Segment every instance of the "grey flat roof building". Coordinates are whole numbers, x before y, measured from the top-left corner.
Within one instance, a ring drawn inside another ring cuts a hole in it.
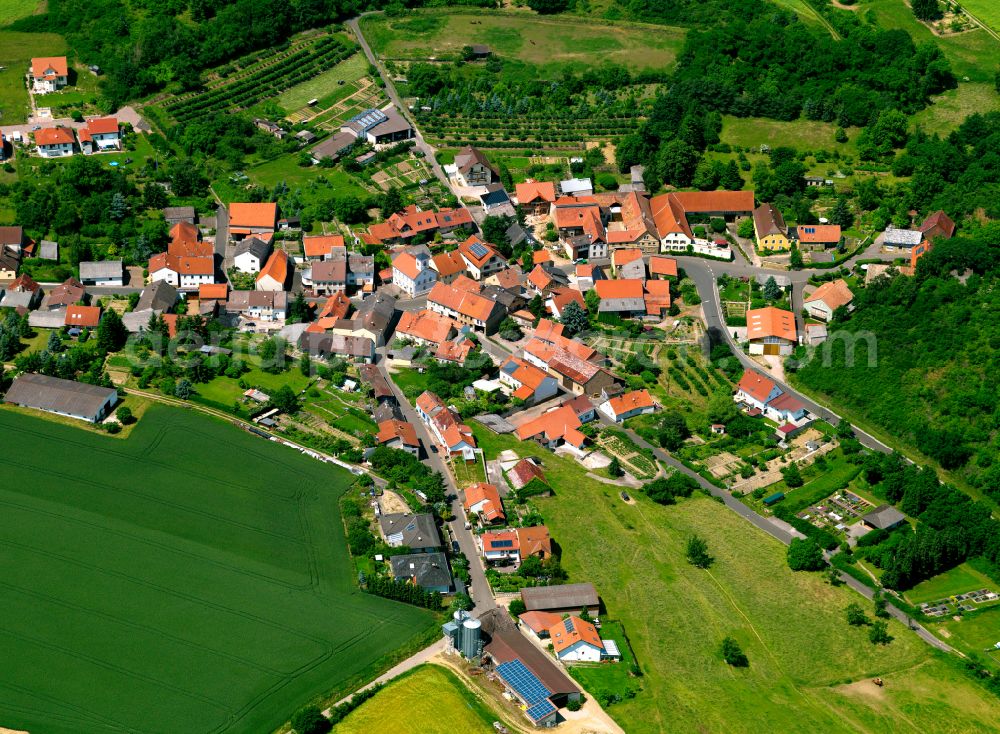
[[[4,398],[5,402],[92,422],[97,422],[103,419],[118,400],[117,390],[31,373],[25,373],[16,378]]]
[[[876,529],[889,530],[896,527],[905,522],[905,515],[887,503],[878,507],[862,516],[863,522],[871,527]]]
[[[544,587],[530,587],[521,589],[521,597],[528,611],[578,611],[585,607],[589,610],[597,610],[599,606],[599,598],[595,588],[591,583],[579,583]]]

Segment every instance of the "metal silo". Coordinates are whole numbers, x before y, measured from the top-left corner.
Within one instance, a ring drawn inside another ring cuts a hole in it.
[[[482,652],[481,627],[482,625],[478,619],[469,618],[465,620],[460,631],[460,644],[459,649],[464,657],[471,660],[480,656]]]

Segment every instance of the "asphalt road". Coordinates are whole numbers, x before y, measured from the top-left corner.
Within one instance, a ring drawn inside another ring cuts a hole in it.
[[[426,426],[421,420],[413,406],[391,379],[391,375],[385,368],[384,359],[379,355],[377,366],[392,388],[406,421],[412,424],[427,453],[424,463],[433,470],[440,472],[445,479],[448,493],[456,497],[451,506],[456,519],[448,524],[452,535],[458,541],[462,552],[469,559],[470,581],[469,587],[474,604],[473,615],[478,617],[482,613],[497,606],[486,578],[479,553],[472,531],[465,528],[465,513],[461,498],[461,493],[455,482],[449,469],[440,455],[430,450],[435,444]]]

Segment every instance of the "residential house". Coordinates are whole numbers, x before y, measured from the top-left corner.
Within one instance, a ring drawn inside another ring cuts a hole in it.
[[[86,295],[86,289],[79,281],[71,277],[51,290],[43,300],[41,307],[42,309],[49,310],[66,307],[83,301]]]
[[[240,272],[250,274],[259,273],[266,262],[271,252],[271,244],[254,236],[248,236],[237,243],[234,253],[233,262],[236,269]]]
[[[343,248],[345,248],[345,241],[343,235],[307,235],[303,237],[303,252],[302,259],[306,262],[313,262],[322,260],[331,259],[335,250],[339,252]]]
[[[449,317],[460,323],[489,334],[495,332],[505,314],[505,309],[495,301],[480,294],[457,286],[463,279],[459,278],[453,284],[437,283],[431,290],[427,298],[427,307],[431,310]]]
[[[345,258],[313,262],[307,272],[303,274],[303,284],[310,286],[314,293],[321,296],[328,296],[340,292],[346,292],[348,281],[348,262]]]
[[[40,285],[33,280],[29,275],[23,274],[14,279],[7,286],[3,285],[5,281],[0,276],[0,308],[8,308],[22,314],[37,307],[42,299],[43,293]]]
[[[780,424],[779,431],[786,435],[811,423],[812,419],[805,406],[796,398],[785,392],[771,379],[754,370],[746,369],[739,382],[734,397],[734,401],[745,406],[749,414],[753,416],[762,415]]]
[[[369,226],[369,231],[375,241],[387,244],[403,243],[407,240],[418,235],[431,237],[437,232],[444,234],[461,227],[470,227],[474,224],[470,213],[466,208],[448,209],[426,212],[411,204],[401,212],[396,212],[383,222]]]
[[[767,355],[789,355],[798,343],[795,320],[795,316],[792,312],[769,306],[762,308],[748,310],[746,314],[747,324],[747,336],[750,354]]]
[[[650,277],[655,280],[668,279],[676,280],[678,277],[678,267],[676,259],[670,257],[658,256],[652,256],[649,260],[649,267]]]
[[[526,214],[538,216],[548,214],[552,203],[557,199],[555,184],[551,182],[528,181],[528,182],[516,184],[515,193],[519,205]]]
[[[606,202],[609,216],[606,226],[606,235],[609,248],[636,248],[646,255],[660,252],[660,241],[649,199],[635,192],[623,194],[602,194],[595,197],[599,203]]]
[[[586,263],[588,264],[580,264],[576,265],[575,270],[576,284],[579,291],[584,292],[593,288],[596,281],[604,278],[603,270],[597,265]]]
[[[562,318],[564,310],[568,304],[575,303],[586,312],[586,306],[583,295],[577,290],[569,288],[552,288],[544,304],[548,312],[552,314],[555,318]]]
[[[410,554],[390,557],[390,564],[394,580],[412,583],[426,591],[448,593],[452,587],[452,578],[448,568],[446,556],[440,552]]]
[[[425,294],[432,289],[438,280],[438,273],[431,265],[431,257],[425,248],[419,248],[411,252],[403,252],[397,255],[393,261],[393,284],[397,286],[410,297],[414,297]]]
[[[666,316],[671,306],[670,282],[660,280],[658,281],[647,281],[644,285],[644,301],[646,309],[646,317],[658,320]]]
[[[83,286],[122,286],[124,281],[123,261],[119,259],[94,262],[79,262],[80,281]]]
[[[414,312],[407,311],[402,313],[395,331],[397,337],[409,340],[416,344],[424,346],[428,345],[436,347],[449,340],[456,331],[456,325],[454,321],[447,317],[427,309]]]
[[[22,226],[0,226],[0,252],[7,251],[19,256],[24,255],[30,246],[30,240],[25,236]]]
[[[434,516],[429,513],[385,513],[378,517],[379,527],[386,544],[392,547],[408,547],[412,553],[431,553],[440,551],[442,544],[441,537]]]
[[[163,280],[177,288],[184,290],[196,290],[203,284],[215,282],[215,267],[214,256],[177,256],[167,252],[152,256],[149,261],[148,270],[151,281]]]
[[[451,363],[460,365],[464,364],[475,345],[472,341],[463,335],[460,335],[453,340],[444,342],[440,344],[434,353],[435,360],[439,363]]]
[[[533,269],[528,275],[526,279],[526,287],[530,294],[546,297],[551,290],[568,285],[568,279],[566,275],[559,270],[547,269],[541,265],[535,265]]]
[[[590,582],[540,587],[526,587],[521,590],[521,598],[525,605],[527,611],[541,611],[558,614],[579,614],[584,610],[591,616],[596,616],[599,612],[599,598],[595,588]]]
[[[754,209],[754,196],[752,191],[712,191],[708,192],[673,192],[653,197],[649,202],[661,244],[661,252],[671,251],[685,253],[690,246],[695,253],[728,259],[733,257],[729,248],[716,247],[704,240],[696,241],[689,220],[706,222],[712,218],[722,218],[730,222],[737,217],[751,215]]]
[[[919,228],[925,240],[929,241],[936,238],[949,239],[953,237],[956,229],[955,223],[945,212],[938,210],[929,215],[922,223]]]
[[[237,241],[253,235],[265,240],[271,240],[276,229],[278,216],[278,205],[272,202],[256,203],[244,203],[238,202],[229,204],[229,235],[232,240]]]
[[[562,662],[585,662],[598,663],[603,660],[620,659],[620,653],[615,645],[611,650],[606,649],[606,643],[602,641],[594,624],[575,616],[567,616],[549,630],[549,637],[556,657]]]
[[[596,409],[592,402],[587,396],[581,395],[577,395],[563,400],[562,406],[571,408],[581,423],[586,423],[596,419],[597,416]]]
[[[623,248],[613,251],[611,258],[612,274],[619,279],[645,279],[645,264],[643,260],[643,251],[637,248]],[[623,267],[639,262],[638,270],[631,272],[626,276],[621,273]]]
[[[201,241],[201,233],[198,227],[188,222],[177,222],[171,228],[169,234],[170,239],[167,250],[171,255],[189,257],[214,257],[214,249],[211,243]]]
[[[290,276],[294,266],[290,264],[287,254],[281,250],[276,250],[271,255],[264,266],[256,277],[255,289],[261,291],[284,291],[290,280]]]
[[[375,288],[375,265],[374,256],[352,253],[347,256],[347,288],[361,290],[365,293],[372,293]]]
[[[498,172],[478,149],[467,146],[456,153],[454,161],[456,172],[456,178],[461,186],[466,187],[484,186],[501,181]]]
[[[583,451],[587,441],[586,436],[578,430],[582,424],[573,409],[564,405],[546,412],[539,416],[520,425],[516,430],[516,434],[519,440],[533,440],[545,448],[552,449],[565,445],[575,449],[578,453]]]
[[[788,234],[788,230],[780,211],[771,204],[763,203],[752,211],[752,217],[758,250],[770,251],[790,249],[791,244]]]
[[[97,306],[89,306],[69,305],[66,310],[64,325],[73,329],[96,329],[99,325],[101,317],[101,308]]]
[[[0,285],[14,281],[17,277],[18,270],[20,265],[20,257],[17,253],[4,249],[0,248]]]
[[[457,412],[445,404],[436,394],[426,391],[418,397],[415,405],[417,414],[429,428],[436,443],[446,451],[449,456],[461,456],[466,461],[476,460],[476,441],[471,429],[463,422]]]
[[[29,80],[34,94],[44,94],[57,91],[68,85],[68,62],[65,56],[57,57],[38,57],[32,58],[29,74]]]
[[[520,561],[520,555],[516,530],[510,529],[491,530],[475,536],[476,543],[482,556],[487,563],[504,566],[511,565],[518,565]]]
[[[549,630],[561,622],[563,618],[561,615],[547,612],[535,611],[522,613],[518,617],[521,626],[531,632],[531,635],[541,642],[549,639]]]
[[[803,307],[812,317],[826,322],[830,321],[835,311],[842,306],[849,307],[853,299],[853,294],[843,279],[832,281],[824,283],[809,296],[804,299]]]
[[[499,381],[510,395],[530,405],[540,403],[557,394],[559,390],[559,385],[556,379],[541,369],[517,357],[511,356],[500,366],[499,375]]]
[[[76,139],[72,130],[61,126],[43,128],[35,131],[34,136],[39,156],[50,158],[69,156],[75,152]]]
[[[507,471],[506,475],[509,483],[514,490],[520,489],[535,479],[545,483],[545,476],[540,466],[532,458],[523,458]]]
[[[617,315],[623,318],[642,316],[646,313],[643,282],[638,280],[598,280],[594,285],[594,290],[600,299],[599,313],[608,313]]]
[[[328,359],[332,357],[337,357],[367,364],[372,363],[375,358],[375,341],[365,337],[337,334],[315,333],[307,330],[300,335],[297,345],[300,350],[317,359]]]
[[[457,250],[465,262],[467,271],[470,277],[477,281],[481,281],[492,274],[506,268],[507,262],[493,246],[476,237],[472,236],[460,244]]]
[[[364,300],[356,312],[348,319],[343,319],[335,322],[331,328],[333,333],[345,336],[361,337],[372,341],[377,348],[385,345],[397,321],[396,298],[383,292],[378,292]]]
[[[431,266],[437,273],[437,281],[449,284],[462,275],[469,275],[468,266],[462,254],[457,250],[452,250],[434,255],[431,262]]]
[[[819,224],[820,225],[799,225],[796,229],[796,233],[799,249],[806,251],[819,251],[838,246],[842,238],[841,225]]]
[[[379,445],[407,452],[419,458],[420,448],[420,443],[413,425],[402,420],[390,419],[379,423],[376,438]]]
[[[558,233],[561,242],[569,259],[596,259],[608,257],[608,239],[601,209],[596,200],[591,197],[564,197],[558,199],[551,205],[550,214]]]
[[[598,409],[614,422],[621,423],[629,418],[654,412],[657,406],[647,389],[628,392],[611,398],[598,406]]]
[[[547,526],[531,526],[529,527],[521,527],[516,529],[517,539],[519,548],[520,560],[533,556],[545,561],[553,555],[551,538]]]
[[[98,152],[117,151],[122,149],[122,139],[118,119],[114,117],[89,118],[84,126],[78,129],[77,134],[79,139],[81,150],[84,154],[90,154]]]
[[[883,234],[882,246],[884,251],[891,252],[895,252],[900,251],[908,253],[924,241],[923,233],[919,230],[901,229],[896,228],[890,225]]]
[[[482,482],[470,486],[465,489],[465,499],[463,505],[466,513],[470,515],[476,515],[483,524],[493,524],[505,522],[506,518],[499,492],[494,485]]]
[[[241,313],[246,319],[259,323],[265,323],[283,322],[287,319],[288,311],[288,293],[284,291],[234,291],[230,298],[231,302],[238,293],[246,293],[246,304]]]

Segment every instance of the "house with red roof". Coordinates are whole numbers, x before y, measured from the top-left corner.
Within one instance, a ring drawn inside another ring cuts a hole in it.
[[[265,265],[256,276],[255,289],[259,291],[284,291],[289,283],[291,274],[294,268],[284,250],[275,250],[268,259]]]
[[[652,256],[649,260],[649,270],[650,278],[655,280],[666,279],[672,279],[676,280],[678,277],[678,266],[675,258],[663,256]]]
[[[307,235],[303,237],[303,245],[302,262],[315,262],[332,258],[335,251],[343,250],[346,255],[345,236],[338,234],[332,235]]]
[[[208,256],[183,256],[175,255],[169,252],[152,255],[147,266],[151,282],[162,280],[177,288],[185,290],[198,290],[201,285],[215,283],[215,266],[214,257]]]
[[[748,310],[746,314],[747,326],[747,336],[750,354],[763,355],[789,355],[798,343],[795,316],[792,312],[769,306],[762,308]]]
[[[417,414],[428,427],[436,443],[446,451],[449,456],[460,456],[467,461],[476,460],[476,441],[471,429],[463,422],[457,411],[448,406],[434,393],[425,390],[418,398],[415,404]]]
[[[475,236],[471,236],[459,245],[457,251],[466,263],[466,269],[469,277],[477,281],[481,281],[493,274],[507,267],[507,262],[492,245]]]
[[[476,543],[482,556],[487,563],[498,565],[517,565],[520,561],[520,551],[518,542],[517,531],[510,529],[488,531],[476,536]]]
[[[560,287],[551,289],[545,302],[545,309],[556,318],[562,318],[564,309],[571,303],[576,303],[582,310],[587,311],[584,298],[581,292],[575,289],[566,287]]]
[[[527,630],[538,640],[549,640],[549,630],[559,624],[563,619],[562,615],[543,611],[528,611],[518,616],[519,621],[522,628]]]
[[[507,471],[506,475],[509,483],[515,490],[520,489],[536,478],[542,482],[546,482],[544,474],[540,466],[533,460],[529,458],[523,458]]]
[[[411,424],[401,420],[391,419],[378,423],[378,432],[376,436],[377,443],[381,446],[405,451],[415,456],[419,456],[420,448],[420,443],[417,437],[415,427]]]
[[[453,284],[436,283],[426,298],[428,308],[452,319],[462,325],[470,326],[488,334],[495,332],[505,315],[505,310],[498,302],[480,294],[477,285],[471,280],[476,290],[468,288],[463,277],[459,277]]]
[[[63,157],[71,155],[75,152],[76,139],[72,130],[63,126],[47,127],[35,131],[34,136],[39,156],[48,158]]]
[[[733,400],[744,407],[751,416],[763,415],[779,424],[780,437],[786,437],[812,423],[812,417],[802,402],[782,389],[776,382],[755,370],[747,369],[739,381]]]
[[[99,326],[101,315],[101,308],[97,306],[89,306],[71,305],[66,307],[65,322],[66,327],[81,329],[84,328],[93,329]]]
[[[92,118],[86,121],[85,125],[77,130],[81,149],[84,154],[91,154],[96,152],[115,151],[121,150],[121,136],[118,119],[110,116],[108,117]]]
[[[463,506],[467,514],[477,516],[482,524],[494,524],[506,522],[506,517],[501,499],[496,486],[484,482],[480,482],[465,488],[465,498]]]
[[[658,407],[647,389],[642,389],[628,392],[618,396],[612,397],[598,406],[599,410],[614,422],[619,423],[636,416],[648,414],[654,412]]]
[[[562,662],[583,662],[598,663],[604,660],[620,660],[621,656],[617,646],[602,640],[594,624],[577,616],[568,616],[549,629],[549,637],[556,657]]]
[[[839,279],[822,284],[810,295],[804,299],[803,306],[811,317],[827,322],[832,318],[834,311],[842,306],[850,308],[853,300],[853,294],[845,280]]]
[[[68,67],[67,56],[57,57],[38,57],[32,58],[29,70],[29,80],[34,94],[45,94],[57,91],[65,87],[68,83]]]
[[[519,206],[525,213],[538,216],[548,214],[551,205],[557,198],[555,183],[549,182],[528,181],[516,184],[515,189],[515,195]]]
[[[706,223],[713,218],[721,218],[731,222],[738,217],[751,215],[755,207],[753,191],[698,191],[694,192],[672,192],[653,197],[650,201],[651,211],[660,241],[660,252],[686,252],[690,246],[697,253],[728,260],[733,257],[729,246],[718,246],[706,240],[695,238],[691,221]]]
[[[622,318],[639,317],[646,314],[645,293],[643,281],[632,279],[627,280],[599,280],[595,282],[593,288],[600,300],[598,309],[601,314],[614,314]]]
[[[813,224],[808,225],[800,225],[795,228],[795,237],[801,250],[806,251],[821,251],[825,249],[838,246],[842,238],[841,226],[836,224]]]
[[[375,241],[387,244],[403,243],[419,234],[431,237],[437,232],[444,234],[459,228],[473,225],[472,215],[466,208],[447,209],[425,212],[413,204],[402,211],[393,214],[383,222],[369,226],[369,231]]]
[[[516,434],[519,440],[533,440],[545,448],[554,449],[560,446],[567,446],[573,449],[578,453],[582,453],[588,440],[584,434],[579,430],[582,425],[575,411],[569,406],[564,405],[549,411],[520,425],[516,430]]]
[[[929,241],[935,238],[949,239],[954,236],[956,225],[954,221],[942,210],[938,210],[929,215],[920,226],[919,230],[923,235],[924,239]]]
[[[448,284],[452,283],[460,276],[465,276],[469,275],[468,266],[460,251],[456,250],[435,254],[431,260],[431,266],[437,273],[437,281]]]
[[[411,252],[400,252],[393,260],[393,273],[392,282],[410,297],[416,297],[430,291],[438,281],[438,273],[432,266],[432,262],[429,252],[424,248],[416,248]]]
[[[540,403],[557,394],[560,389],[557,380],[546,372],[520,358],[511,356],[500,366],[498,378],[506,393],[530,405]]]
[[[447,317],[426,309],[414,312],[408,311],[402,313],[395,330],[397,337],[411,341],[418,345],[438,347],[449,339],[456,332],[456,323]]]
[[[438,346],[434,353],[435,360],[439,363],[449,363],[463,365],[468,358],[470,353],[475,345],[471,340],[463,335],[452,340],[443,342]]]
[[[272,202],[252,203],[235,202],[229,205],[229,235],[232,240],[237,241],[252,235],[256,235],[265,240],[272,238],[277,225],[278,215],[278,205]]]

